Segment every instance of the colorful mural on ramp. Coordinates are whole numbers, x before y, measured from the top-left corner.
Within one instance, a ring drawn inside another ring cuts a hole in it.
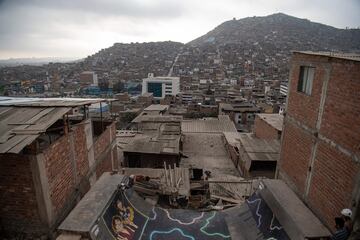
[[[164,240],[175,239],[179,240],[212,239],[216,240],[225,239],[230,239],[230,235],[222,213],[220,212],[199,212],[191,210],[175,209],[165,209],[157,207],[153,207],[142,199],[133,191],[129,189],[126,191],[118,191],[115,195],[100,219],[100,232],[97,234],[98,238],[105,239],[129,240],[133,239]]]
[[[182,240],[201,240],[205,239],[216,240],[230,240],[231,238],[225,218],[226,214],[220,211],[204,212],[200,212],[192,210],[178,209],[166,209],[152,206],[131,189],[127,189],[129,190],[116,192],[98,222],[98,231],[96,235],[96,239],[105,239],[128,240],[136,239],[159,240],[167,240],[171,239]],[[256,193],[246,201],[251,214],[263,238],[258,239],[282,239],[286,240],[289,239],[286,233],[260,195]]]
[[[102,216],[102,220],[107,230],[110,234],[106,234],[114,237],[112,239],[124,240],[137,239],[141,239],[142,231],[144,225],[146,224],[148,217],[141,212],[136,209],[128,200],[124,191],[118,191],[114,196],[107,208],[104,212]]]
[[[265,239],[288,240],[290,239],[283,228],[278,221],[273,213],[259,193],[254,193],[248,200],[247,198],[247,203],[255,221],[256,221],[257,227],[264,237]]]

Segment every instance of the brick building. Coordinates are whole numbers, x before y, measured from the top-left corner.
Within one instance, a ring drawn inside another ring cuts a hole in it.
[[[264,177],[270,178],[274,178],[276,169],[277,163],[279,159],[280,145],[280,141],[277,139],[265,139],[257,138],[254,134],[250,133],[239,133],[238,137],[239,145],[238,149],[239,153],[239,158],[238,162],[236,166],[239,171],[244,178]]]
[[[242,177],[247,178],[263,177],[274,178],[280,151],[280,138],[282,130],[283,116],[276,114],[257,114],[255,118],[254,133],[237,133],[239,132],[232,133],[226,132],[224,134],[227,144],[226,143],[227,149],[235,166],[239,171]],[[222,117],[226,115],[218,115]]]
[[[334,217],[339,215],[342,208],[353,208],[355,218],[359,218],[360,176],[359,178],[360,162],[360,100],[359,96],[360,88],[360,56],[338,55],[324,53],[302,52],[294,52],[292,57],[287,108],[282,139],[282,147],[278,172],[279,178],[284,179],[320,219],[332,230],[334,225]]]
[[[255,136],[258,138],[265,139],[280,139],[281,137],[283,122],[283,116],[279,114],[257,114],[255,118],[254,131]]]
[[[82,87],[91,86],[89,85],[98,86],[98,81],[97,74],[95,72],[89,71],[85,71],[81,73],[79,77],[80,84]]]
[[[145,107],[147,107],[151,105],[154,99],[153,97],[153,93],[145,93],[141,95],[140,95],[137,100],[138,103],[141,103],[145,105]]]
[[[53,100],[42,101],[28,101],[22,102],[2,101],[0,109],[0,119],[1,123],[0,132],[1,137],[0,146],[0,188],[2,197],[0,199],[0,222],[2,234],[14,232],[19,233],[29,234],[33,237],[37,235],[49,234],[62,220],[103,173],[118,167],[115,135],[116,131],[114,122],[93,121],[85,117],[81,119],[76,119],[70,116],[72,109],[81,106],[86,109],[89,104],[103,100]]]
[[[260,113],[260,108],[259,108],[254,105],[250,103],[242,103],[236,104],[224,103],[220,103],[219,106],[219,115],[228,115],[230,118],[235,124],[235,125],[240,132],[247,132],[251,130],[253,126],[256,113]]]

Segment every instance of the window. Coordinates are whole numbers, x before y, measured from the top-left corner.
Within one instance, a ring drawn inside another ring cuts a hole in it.
[[[153,93],[153,96],[156,97],[162,97],[162,87],[161,83],[158,83],[148,82],[148,91],[149,93]]]
[[[314,75],[315,71],[315,67],[301,66],[300,69],[300,73],[298,85],[297,90],[300,92],[302,92],[308,95],[311,95],[312,88]]]

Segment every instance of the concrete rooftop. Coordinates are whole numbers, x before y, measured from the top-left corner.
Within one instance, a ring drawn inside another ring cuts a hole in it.
[[[284,118],[283,115],[277,114],[257,114],[257,116],[264,121],[279,131],[282,131]]]
[[[239,176],[238,172],[229,156],[225,147],[224,138],[222,134],[211,134],[185,133],[183,140],[183,154],[188,158],[182,158],[180,165],[184,167],[188,167],[201,168],[211,171],[213,176],[227,174],[235,176]]]

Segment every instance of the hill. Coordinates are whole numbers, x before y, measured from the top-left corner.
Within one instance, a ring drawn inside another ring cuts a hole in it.
[[[306,19],[301,19],[281,13],[278,13],[263,17],[249,17],[237,20],[232,20],[224,22],[208,33],[188,43],[188,45],[194,46],[198,46],[211,43],[217,45],[244,43],[254,43],[273,46],[280,49],[303,50],[329,51],[360,52],[360,29],[339,29],[323,24],[312,22]]]

